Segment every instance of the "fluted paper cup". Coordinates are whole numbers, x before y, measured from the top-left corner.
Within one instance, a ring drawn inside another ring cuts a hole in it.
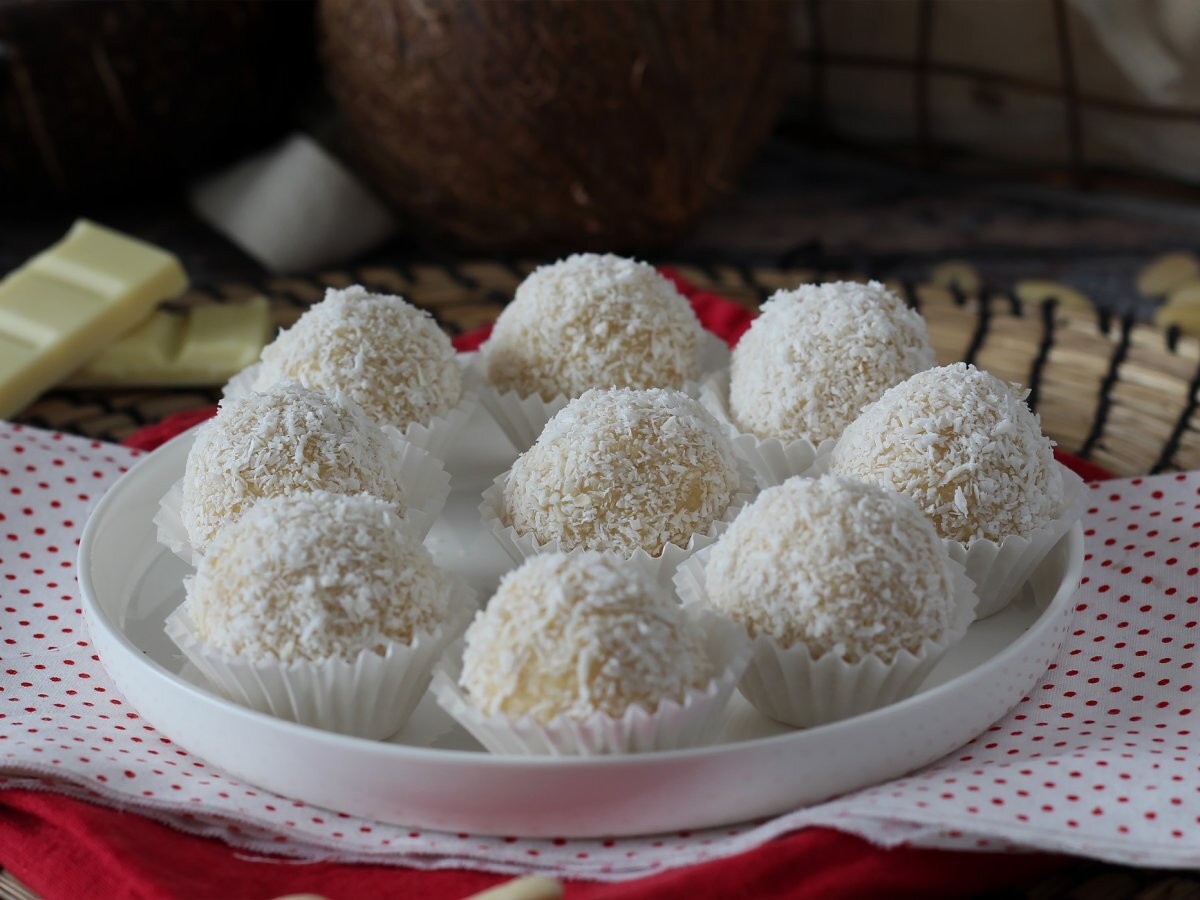
[[[837,439],[825,439],[817,445],[806,439],[761,438],[751,433],[742,431],[734,421],[729,404],[730,377],[728,367],[708,375],[701,385],[700,400],[727,432],[737,454],[751,465],[762,488],[778,485],[790,477],[812,475],[815,464],[832,452]]]
[[[512,720],[501,715],[486,715],[473,705],[458,685],[462,653],[461,642],[449,651],[435,672],[431,689],[439,705],[492,753],[517,755],[588,756],[662,751],[701,745],[710,741],[719,728],[721,715],[749,659],[749,644],[740,628],[705,609],[693,606],[686,611],[700,622],[706,633],[705,647],[717,675],[703,688],[689,691],[681,701],[666,699],[651,711],[635,704],[619,718],[598,712],[579,720],[561,714],[544,724],[527,716]]]
[[[986,539],[962,542],[947,538],[942,538],[952,559],[962,565],[975,585],[979,601],[976,613],[976,619],[988,618],[1008,606],[1041,562],[1080,519],[1086,504],[1086,486],[1080,477],[1065,466],[1055,463],[1060,469],[1063,482],[1063,510],[1059,516],[1025,536],[1011,535],[998,542]],[[808,472],[811,478],[830,472],[831,456],[823,453]]]
[[[753,639],[751,660],[738,688],[746,699],[768,717],[795,727],[810,727],[830,723],[883,707],[913,695],[945,652],[962,638],[974,619],[977,600],[973,585],[962,566],[951,559],[955,605],[950,625],[942,636],[924,641],[915,653],[902,649],[889,661],[870,654],[853,663],[830,651],[814,659],[806,645],[783,646],[780,642],[761,634]],[[710,547],[683,563],[674,581],[678,593],[683,602],[710,604],[706,588],[705,567],[712,551]]]
[[[303,660],[286,663],[227,656],[206,645],[195,632],[184,603],[166,619],[166,634],[221,695],[236,703],[273,716],[328,731],[382,741],[401,729],[428,688],[432,671],[446,649],[466,628],[475,610],[474,592],[457,581],[449,619],[433,632],[418,633],[410,643],[389,642],[383,652],[364,650],[351,659]]]
[[[985,539],[965,542],[943,539],[952,558],[964,566],[967,574],[976,584],[979,601],[976,617],[980,619],[996,614],[1009,604],[1045,557],[1079,521],[1086,505],[1086,486],[1080,477],[1064,466],[1060,466],[1063,482],[1064,503],[1061,515],[1025,536],[1011,535],[998,542]]]

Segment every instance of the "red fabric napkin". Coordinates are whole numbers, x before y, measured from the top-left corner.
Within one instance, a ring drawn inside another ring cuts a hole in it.
[[[108,897],[268,897],[311,891],[328,897],[389,896],[459,898],[505,880],[504,876],[461,870],[431,872],[402,867],[297,862],[280,858],[253,857],[217,841],[183,834],[134,813],[125,813],[52,793],[12,790],[0,794],[0,863],[45,898]],[[745,854],[642,879],[613,884],[568,883],[568,898],[614,900],[687,898],[701,896],[739,897],[852,898],[880,896],[947,897],[994,891],[1033,880],[1070,863],[1069,858],[1044,854],[973,854],[909,848],[878,849],[859,838],[823,828],[811,828],[773,841]],[[697,289],[666,271],[690,300],[704,326],[733,344],[749,326],[753,314],[733,301]],[[177,414],[128,438],[125,445],[150,450],[213,414],[215,406]],[[1103,469],[1064,454],[1059,457],[1089,481],[1110,477]],[[454,346],[461,351],[475,349],[488,337],[489,327],[456,337]]]
[[[371,897],[461,898],[504,881],[509,877],[465,870],[425,871],[402,867],[316,863],[251,856],[214,840],[185,835],[134,813],[123,813],[59,795],[26,791],[7,791],[0,798],[0,863],[47,900],[74,900],[81,897],[130,898],[268,898],[297,893],[314,893],[333,899]],[[881,850],[856,837],[818,827],[783,837],[745,854],[647,878],[612,884],[567,882],[567,900],[686,900],[697,897],[746,898],[780,897],[801,900],[889,897],[956,897],[996,891],[1040,878],[1070,864],[1068,857],[1039,854],[976,854],[917,849]]]

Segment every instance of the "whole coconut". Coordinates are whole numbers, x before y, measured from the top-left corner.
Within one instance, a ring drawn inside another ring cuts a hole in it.
[[[328,81],[350,125],[356,153],[370,174],[397,204],[428,226],[478,246],[553,249],[614,248],[671,239],[719,193],[727,189],[773,127],[787,88],[788,24],[785,5],[714,0],[683,2],[588,2],[453,0],[320,0],[318,25]]]

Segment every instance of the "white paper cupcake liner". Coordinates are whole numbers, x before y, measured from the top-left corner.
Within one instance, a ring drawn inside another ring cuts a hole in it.
[[[733,419],[728,400],[730,380],[729,371],[725,368],[709,375],[701,385],[700,400],[721,424],[731,438],[736,453],[751,465],[762,488],[777,485],[791,477],[811,475],[814,465],[821,459],[828,458],[837,439],[826,439],[815,445],[807,439],[784,440],[779,438],[762,439],[751,433],[741,431]]]
[[[1081,517],[1086,504],[1086,487],[1081,478],[1065,466],[1055,462],[1061,469],[1064,492],[1063,514],[1026,536],[1012,535],[998,542],[982,539],[966,543],[949,539],[943,539],[952,559],[964,566],[968,576],[975,583],[979,601],[975,618],[982,619],[998,613],[1009,604],[1045,557],[1071,529]],[[821,454],[807,474],[812,478],[830,472],[831,454]]]
[[[677,568],[695,552],[714,543],[727,528],[743,507],[753,499],[756,493],[756,481],[753,471],[744,460],[738,459],[738,465],[741,484],[723,515],[705,531],[693,534],[685,547],[669,542],[654,556],[640,548],[625,558],[655,579],[658,585],[668,587]],[[533,534],[520,534],[513,526],[505,525],[504,488],[512,470],[508,470],[497,477],[485,491],[479,508],[482,522],[510,558],[516,565],[539,554],[559,552],[583,552],[583,547],[563,551],[559,540],[555,539],[542,543]]]
[[[380,423],[385,431],[396,434],[406,441],[439,457],[444,456],[446,449],[462,429],[480,403],[480,384],[469,354],[458,354],[458,362],[463,371],[463,393],[458,405],[443,415],[432,418],[428,423],[409,423],[403,430],[384,422]],[[254,382],[262,365],[260,361],[253,364],[232,377],[222,390],[225,399],[237,399],[252,392]]]
[[[976,583],[979,602],[976,615],[979,620],[996,614],[1009,604],[1045,557],[1073,527],[1082,516],[1086,503],[1086,486],[1078,475],[1060,464],[1064,493],[1064,507],[1061,515],[1026,536],[1012,535],[998,542],[982,539],[966,543],[948,539],[944,541],[953,559],[965,567],[967,575]]]
[[[160,499],[158,507],[153,518],[158,542],[187,563],[194,566],[199,556],[193,550],[181,517],[183,477],[171,484],[166,494]]]
[[[548,421],[569,403],[571,398],[561,394],[549,400],[544,400],[537,394],[525,397],[513,390],[501,391],[487,382],[487,346],[486,342],[473,361],[472,365],[482,404],[519,452],[524,452],[534,443]],[[701,377],[728,365],[730,352],[725,342],[708,331],[703,331],[700,355]],[[682,389],[691,396],[699,398],[701,386],[699,381],[688,381]]]
[[[462,641],[448,651],[434,674],[431,689],[439,705],[492,753],[515,755],[587,756],[662,751],[701,745],[711,740],[720,725],[721,715],[749,660],[750,645],[741,629],[703,607],[690,607],[687,612],[701,622],[706,634],[706,650],[717,674],[703,690],[689,691],[681,701],[665,700],[653,712],[635,705],[618,718],[597,712],[582,720],[560,715],[543,724],[527,716],[514,720],[498,715],[487,716],[470,703],[457,684],[461,669]]]
[[[450,619],[434,632],[417,634],[411,644],[389,643],[383,653],[366,649],[350,660],[336,658],[320,661],[297,661],[285,664],[227,656],[208,647],[195,633],[184,604],[166,619],[165,632],[217,691],[231,701],[269,715],[332,732],[379,740],[389,737],[402,728],[428,688],[433,668],[449,644],[465,630],[476,608],[474,592],[456,580]]]
[[[405,508],[403,519],[413,534],[423,540],[436,522],[444,507],[450,492],[450,477],[439,460],[429,452],[402,439],[394,428],[384,430],[400,453],[399,480],[402,486]],[[153,521],[156,526],[158,541],[190,565],[194,565],[202,554],[192,546],[181,516],[183,477],[174,482],[160,501]]]
[[[852,663],[831,652],[814,659],[806,645],[784,647],[772,638],[760,635],[753,640],[751,660],[738,688],[750,703],[770,718],[797,727],[810,727],[841,720],[895,703],[916,693],[925,678],[949,648],[962,639],[974,619],[977,599],[972,582],[961,565],[953,561],[955,606],[950,625],[938,640],[926,640],[915,654],[901,649],[889,663],[872,655]],[[704,570],[711,553],[711,547],[685,562],[675,577],[675,587],[684,603],[708,603]]]

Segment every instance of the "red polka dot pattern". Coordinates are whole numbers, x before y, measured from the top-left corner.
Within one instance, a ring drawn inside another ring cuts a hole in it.
[[[805,824],[828,824],[882,842],[997,851],[1033,846],[1153,865],[1200,865],[1200,767],[1195,658],[1200,628],[1200,475],[1170,475],[1095,485],[1085,522],[1087,559],[1068,644],[1037,686],[1010,714],[969,745],[914,775],[773,820],[702,832],[609,841],[541,840],[424,832],[369,822],[294,801],[238,782],[174,745],[125,704],[94,655],[82,623],[73,562],[82,526],[99,496],[137,459],[137,451],[0,423],[0,786],[36,786],[136,809],[160,821],[252,850],[312,857],[403,862],[409,865],[455,864],[504,871],[539,870],[606,880],[624,878],[735,853]]]

